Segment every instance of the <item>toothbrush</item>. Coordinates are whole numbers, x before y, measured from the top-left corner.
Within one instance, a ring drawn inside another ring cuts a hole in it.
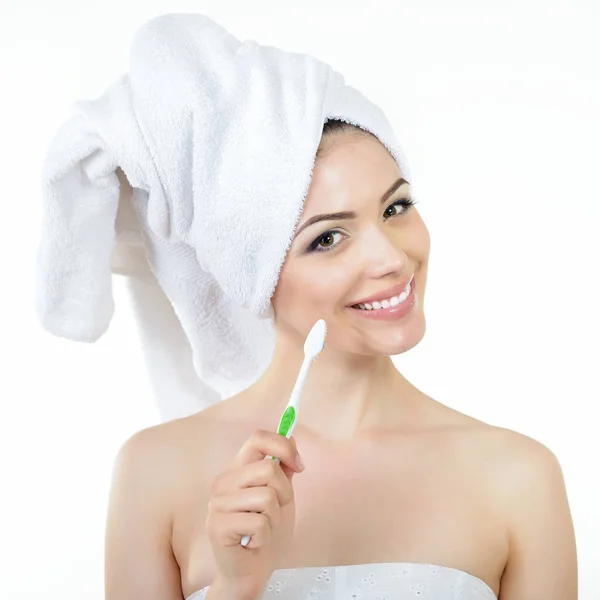
[[[304,359],[288,403],[281,417],[278,428],[277,433],[284,436],[289,439],[294,431],[297,421],[297,416],[300,397],[309,368],[312,363],[322,351],[324,346],[327,330],[325,321],[321,319],[314,324],[306,339],[304,346]],[[250,540],[250,536],[244,535],[240,542],[242,546],[246,546]],[[279,463],[281,459],[273,457],[268,457]]]

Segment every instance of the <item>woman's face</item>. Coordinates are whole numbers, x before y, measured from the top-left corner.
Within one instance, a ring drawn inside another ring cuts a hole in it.
[[[323,144],[324,154],[317,159],[308,193],[293,243],[284,264],[272,299],[277,329],[283,328],[288,335],[297,336],[301,344],[314,323],[321,318],[327,322],[327,347],[348,352],[371,355],[393,355],[409,350],[421,340],[425,331],[423,304],[430,247],[429,233],[416,208],[404,205],[411,197],[409,183],[403,183],[382,202],[382,196],[402,177],[395,160],[376,138],[354,133],[342,133],[326,138]],[[389,319],[374,318],[377,311],[365,311],[352,307],[367,297],[382,299],[400,294],[402,285],[414,274],[414,303],[410,311],[402,317],[402,309],[410,305],[411,297],[387,310]],[[326,219],[316,221],[315,216],[330,214]]]

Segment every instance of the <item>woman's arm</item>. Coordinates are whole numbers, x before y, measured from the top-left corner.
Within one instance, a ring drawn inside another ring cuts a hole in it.
[[[168,496],[170,486],[167,475],[169,471],[164,444],[160,444],[160,435],[153,427],[135,434],[127,440],[118,453],[114,467],[107,518],[105,554],[105,600],[182,600],[183,596],[181,586],[179,569],[171,549],[171,523]]]
[[[509,451],[509,465],[500,483],[505,487],[502,495],[505,505],[510,537],[509,558],[501,581],[500,600],[520,600],[538,598],[546,600],[576,600],[578,592],[578,579],[576,545],[573,525],[561,467],[556,457],[547,447],[533,439],[517,434],[516,451]]]

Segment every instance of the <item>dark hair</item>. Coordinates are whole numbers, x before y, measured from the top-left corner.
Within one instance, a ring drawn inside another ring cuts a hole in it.
[[[321,140],[321,144],[316,152],[318,158],[324,151],[322,144],[325,139],[333,135],[343,133],[353,133],[357,135],[372,136],[374,135],[372,133],[357,126],[340,119],[329,119],[324,122]]]

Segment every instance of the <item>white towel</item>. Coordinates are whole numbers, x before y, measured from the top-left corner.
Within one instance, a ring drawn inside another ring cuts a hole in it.
[[[133,37],[128,73],[117,79],[98,99],[75,102],[74,111],[52,140],[42,172],[43,196],[42,238],[38,249],[36,310],[43,327],[54,335],[92,343],[106,332],[114,311],[111,275],[115,272],[129,277],[150,372],[163,420],[191,414],[252,384],[266,368],[274,350],[272,294],[302,210],[325,120],[342,119],[371,132],[386,146],[408,180],[408,164],[384,113],[328,65],[311,56],[238,40],[210,18],[197,14],[167,14],[146,21]]]

